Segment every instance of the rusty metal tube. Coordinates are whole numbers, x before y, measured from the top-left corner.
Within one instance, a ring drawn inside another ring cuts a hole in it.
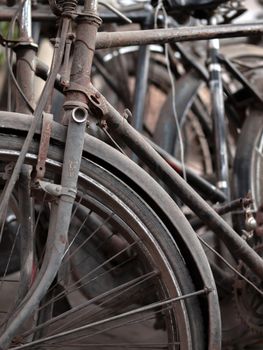
[[[241,259],[262,281],[263,279],[263,260],[237,233],[231,228],[227,222],[222,219],[200,195],[193,190],[191,186],[186,183],[171,167],[167,166],[166,162],[134,128],[108,103],[108,113],[106,119],[109,130],[120,137],[147,165],[176,195],[212,230],[222,239],[234,257]]]
[[[85,0],[84,5],[84,12],[86,12],[90,11],[94,13],[98,12],[97,11],[98,4],[98,0]]]
[[[164,29],[159,29],[139,31],[111,32],[106,32],[98,33],[96,45],[96,49],[100,49],[118,47],[138,45],[159,44],[174,42],[185,41],[206,40],[214,38],[244,37],[254,35],[263,34],[263,22],[256,23],[223,25],[217,25],[189,27],[184,27]]]
[[[37,8],[33,8],[31,14],[31,20],[34,21],[46,21],[51,22],[51,21],[55,22],[56,21],[56,17],[52,12],[51,14],[50,8],[46,5],[39,4],[38,3]],[[0,21],[7,21],[11,20],[18,8],[16,5],[11,8],[1,4],[0,7]]]

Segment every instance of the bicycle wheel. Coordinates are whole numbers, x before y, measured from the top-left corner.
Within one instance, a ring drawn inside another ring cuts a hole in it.
[[[136,193],[134,184],[124,182],[120,172],[113,174],[102,162],[98,163],[95,157],[90,154],[89,158],[83,158],[78,185],[78,192],[71,220],[68,247],[57,276],[45,297],[39,303],[37,310],[31,310],[32,317],[18,329],[10,347],[14,349],[51,349],[55,348],[78,349],[168,348],[173,349],[204,349],[205,338],[198,298],[187,294],[195,292],[187,267],[165,224],[152,209],[153,204],[147,202],[143,193]],[[13,237],[10,252],[5,262],[1,261],[3,268],[0,291],[6,299],[1,298],[1,335],[5,332],[11,319],[19,306],[19,298],[11,293],[16,289],[20,290],[22,282],[19,278],[20,265],[12,276],[7,268],[17,245],[21,217],[19,195],[14,191],[13,204],[9,206],[7,218],[12,216],[15,229],[11,232],[9,225],[10,221],[6,219],[2,226]],[[31,273],[36,275],[42,260],[50,215],[50,207],[55,198],[44,192],[40,187],[30,190],[34,200],[34,268]],[[1,187],[5,184],[7,166],[16,159],[23,143],[23,131],[16,133],[8,134],[2,133],[0,139],[0,154],[2,178]],[[44,182],[56,184],[60,175],[64,149],[55,142],[50,145]],[[34,166],[37,160],[38,142],[36,137],[30,148],[26,161]],[[17,255],[23,255],[19,245]],[[110,149],[105,146],[105,153]]]

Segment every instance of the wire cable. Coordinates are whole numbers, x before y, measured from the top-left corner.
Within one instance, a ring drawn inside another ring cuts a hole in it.
[[[169,77],[171,83],[172,95],[172,103],[173,115],[175,120],[178,138],[179,141],[180,155],[182,167],[182,172],[184,180],[187,181],[184,152],[184,147],[182,135],[181,128],[176,108],[176,92],[175,83],[171,67],[169,56],[169,48],[168,44],[165,44],[164,47],[166,64]],[[169,28],[168,27],[168,17],[162,0],[158,0],[158,3],[155,11],[154,20],[154,25],[155,29],[158,28],[157,19],[158,21],[158,14],[162,11],[164,18],[165,29]]]

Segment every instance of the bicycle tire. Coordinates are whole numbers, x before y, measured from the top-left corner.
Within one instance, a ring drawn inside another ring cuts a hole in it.
[[[127,222],[126,214],[130,220],[126,235],[132,230],[138,230],[132,234],[137,237],[148,232],[149,236],[144,236],[144,246],[135,252],[142,256],[140,269],[145,261],[148,268],[153,264],[163,270],[159,289],[154,285],[156,293],[155,297],[166,294],[172,296],[194,292],[195,289],[182,256],[170,236],[167,228],[162,221],[140,195],[134,191],[131,185],[123,182],[121,178],[112,173],[101,164],[96,164],[95,159],[83,159],[79,184],[79,190],[84,192],[92,187],[93,191],[97,190],[96,196],[92,191],[94,198],[103,196],[103,207],[107,207],[108,211],[112,204],[116,211],[114,215],[119,217],[122,229],[126,228]],[[177,323],[178,329],[176,329],[184,339],[180,345],[181,349],[203,349],[205,344],[202,316],[200,311],[198,297],[193,297],[176,305],[174,310],[169,311],[169,320],[165,322],[167,331],[167,347],[176,348],[175,344],[169,344],[169,339],[174,339],[176,333],[174,326],[176,318],[176,311],[183,318]],[[22,130],[14,135],[6,134],[1,134],[0,141],[0,155],[1,163],[5,162],[9,163],[17,157],[23,141]],[[54,144],[50,146],[47,164],[47,177],[53,181],[55,172],[59,175],[64,149]],[[38,143],[37,138],[31,145],[27,159],[28,163],[35,163],[38,150]],[[15,349],[26,348],[33,348],[36,343],[22,344],[17,345],[17,341],[21,340],[21,334],[17,333]],[[59,314],[66,315],[68,306],[65,301],[62,306],[63,311],[56,305]],[[105,312],[113,311],[120,312],[113,303]],[[119,343],[122,339],[119,334],[118,343],[114,345],[116,349],[126,347]],[[102,215],[104,209],[97,205],[97,215]],[[99,344],[83,344],[95,349]],[[159,257],[159,264],[154,263],[153,256]],[[63,343],[63,346],[69,347],[70,343],[66,337],[67,344]],[[103,348],[111,348],[111,344],[107,343]],[[171,274],[171,269],[176,277],[176,282]],[[147,227],[146,231],[141,231],[141,227]],[[134,297],[132,302],[128,309],[133,307]],[[96,289],[92,297],[96,299]],[[35,335],[39,336],[39,327]],[[134,214],[129,216],[129,209]],[[130,344],[133,349],[138,346],[134,345]],[[142,301],[143,306],[148,302]],[[168,312],[164,311],[165,316],[166,318]],[[135,221],[139,219],[140,225]],[[118,227],[117,221],[113,223]],[[134,299],[138,304],[138,299]],[[123,309],[127,311],[127,306]],[[116,278],[115,283],[119,282]]]

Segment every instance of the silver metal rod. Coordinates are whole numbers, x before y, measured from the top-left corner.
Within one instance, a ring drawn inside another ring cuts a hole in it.
[[[84,8],[84,12],[88,11],[91,12],[97,13],[98,4],[98,0],[86,0],[85,3]]]
[[[23,38],[31,38],[32,36],[32,25],[31,6],[31,0],[24,0],[26,1],[20,0],[22,7],[20,22],[20,27],[21,33],[20,33]]]

